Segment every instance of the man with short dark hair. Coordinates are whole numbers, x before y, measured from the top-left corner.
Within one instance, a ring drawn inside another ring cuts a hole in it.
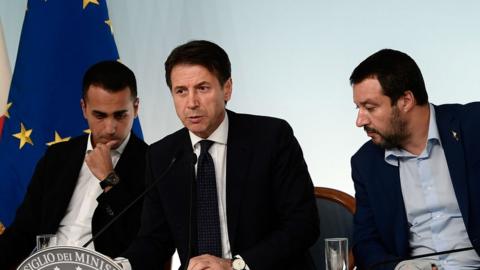
[[[67,142],[50,146],[45,154],[38,162],[24,201],[17,211],[14,221],[0,237],[0,269],[8,269],[27,257],[35,246],[35,236],[42,234],[56,234],[58,245],[75,246],[82,246],[89,240],[136,197],[143,191],[146,144],[131,132],[132,125],[138,111],[138,101],[135,77],[132,71],[118,61],[105,61],[93,65],[84,76],[81,106],[90,129],[90,134],[74,138]],[[87,247],[113,257],[126,249],[138,231],[141,208],[141,202],[129,210],[106,231]]]
[[[421,72],[414,60],[403,52],[387,49],[383,49],[370,56],[355,68],[350,78],[353,89],[353,98],[358,110],[356,125],[363,128],[371,140],[363,145],[351,159],[352,175],[356,192],[356,211],[354,219],[354,238],[353,249],[356,264],[362,269],[393,269],[397,263],[381,263],[413,256],[474,246],[474,250],[429,257],[425,259],[399,263],[398,268],[413,266],[422,269],[478,269],[480,265],[480,188],[480,103],[438,105],[430,104]]]
[[[230,62],[224,50],[213,42],[198,40],[186,43],[174,49],[165,63],[167,85],[170,89],[177,114],[185,127],[150,146],[147,155],[147,184],[158,181],[154,189],[146,196],[140,232],[137,238],[124,256],[129,259],[132,269],[158,269],[178,250],[183,269],[251,269],[255,270],[280,269],[311,269],[313,263],[307,250],[317,239],[319,232],[318,217],[313,192],[313,186],[300,146],[286,121],[274,118],[235,113],[224,108],[232,96],[232,84]]]

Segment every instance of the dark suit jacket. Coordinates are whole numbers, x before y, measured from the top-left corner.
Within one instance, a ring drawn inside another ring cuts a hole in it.
[[[0,238],[0,269],[7,269],[7,265],[16,264],[28,256],[35,246],[35,236],[41,234],[55,234],[61,221],[64,216],[77,182],[84,159],[88,137],[86,135],[75,138],[68,142],[58,144],[51,146],[37,164],[36,168],[24,200],[18,210],[14,221]],[[145,156],[147,145],[132,133],[130,139],[115,168],[116,173],[120,176],[120,183],[106,193],[102,193],[97,199],[99,204],[94,213],[92,221],[92,234],[96,233],[139,194],[144,190]],[[117,256],[128,247],[138,231],[142,204],[138,203],[99,237],[94,242],[96,250],[111,257]]]
[[[232,255],[240,254],[252,270],[277,269],[308,269],[312,263],[307,250],[316,240],[319,233],[318,216],[313,195],[313,187],[302,152],[290,126],[283,120],[257,116],[238,114],[228,111],[229,126],[227,149],[226,198],[228,231]],[[134,269],[161,269],[162,262],[170,258],[176,248],[183,266],[189,258],[196,255],[196,237],[195,222],[190,222],[190,214],[195,215],[195,205],[191,205],[191,192],[194,175],[193,151],[188,131],[184,128],[150,146],[147,155],[147,184],[158,179],[170,164],[173,157],[178,157],[171,169],[155,188],[145,199],[141,228],[138,237],[124,256],[129,259]],[[192,247],[189,252],[188,242]],[[189,241],[189,231],[192,235]]]
[[[354,220],[354,244],[353,249],[356,263],[362,269],[366,269],[369,265],[393,258],[410,256],[408,223],[401,190],[399,172],[398,167],[390,165],[384,161],[384,150],[369,141],[351,158],[352,176],[355,185],[357,209]],[[476,248],[476,252],[480,255],[480,103],[476,102],[465,105],[447,105],[435,106],[436,121],[447,162],[455,193],[470,240]],[[387,265],[382,269],[393,269],[395,264]]]

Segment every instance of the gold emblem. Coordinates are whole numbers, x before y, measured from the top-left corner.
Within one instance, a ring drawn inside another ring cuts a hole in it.
[[[4,225],[0,222],[0,235],[4,233],[3,232],[5,231],[5,229]]]

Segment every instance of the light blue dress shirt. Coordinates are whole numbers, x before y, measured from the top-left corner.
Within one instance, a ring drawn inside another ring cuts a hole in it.
[[[401,186],[409,227],[409,244],[412,249],[411,256],[416,255],[468,247],[472,246],[468,236],[453,187],[445,155],[437,128],[434,107],[430,103],[430,117],[427,143],[426,147],[420,155],[416,156],[403,149],[391,149],[385,151],[385,162],[395,166],[400,166],[399,170]],[[480,258],[474,250],[438,256],[432,258],[441,269],[480,269]]]

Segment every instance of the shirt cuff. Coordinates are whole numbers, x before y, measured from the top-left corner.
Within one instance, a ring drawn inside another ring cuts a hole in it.
[[[114,259],[115,262],[122,267],[123,270],[132,270],[131,265],[128,259],[123,257],[118,257]]]

